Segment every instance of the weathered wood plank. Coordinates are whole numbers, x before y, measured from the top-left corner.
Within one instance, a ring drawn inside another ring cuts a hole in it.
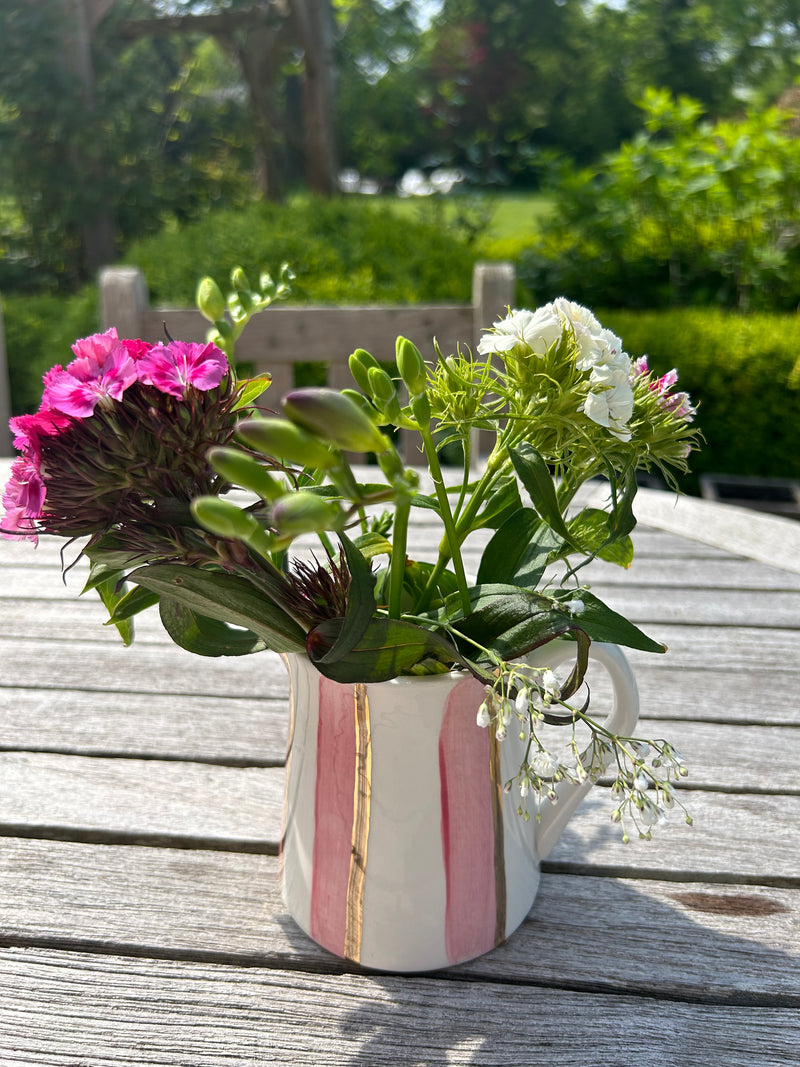
[[[44,836],[128,837],[141,840],[170,839],[210,843],[211,847],[255,847],[276,850],[282,816],[284,775],[282,769],[236,768],[181,762],[80,757],[33,753],[4,753],[0,755],[0,824],[21,832],[38,831]]]
[[[529,917],[507,943],[481,959],[456,968],[456,973],[512,981],[645,994],[652,991],[654,955],[658,956],[658,987],[663,995],[696,1000],[771,997],[800,1001],[800,947],[796,933],[800,914],[800,890],[545,874]],[[3,944],[68,945],[71,950],[137,952],[235,963],[245,959],[251,964],[321,970],[339,965],[295,927],[280,897],[277,857],[238,854],[4,839],[0,845],[0,938]]]
[[[268,687],[260,673],[258,697],[202,697],[189,694],[149,694],[121,689],[94,692],[57,688],[0,688],[0,749],[36,750],[89,755],[121,755],[253,764],[281,762],[287,745],[288,685],[280,667]],[[691,766],[691,781],[709,784],[708,768],[717,768],[714,783],[749,787],[769,781],[777,788],[795,788],[798,781],[795,733],[774,728],[797,723],[796,676],[788,676],[765,704],[765,680],[749,675],[737,681],[735,698],[731,697],[728,677],[710,672],[665,672],[657,668],[641,668],[636,672],[644,718],[638,732],[667,737],[684,752]],[[716,720],[738,725],[718,727],[726,732],[715,733],[705,723]],[[748,752],[746,762],[737,753]],[[775,675],[768,684],[776,688]],[[128,676],[129,686],[138,684]]]
[[[97,690],[132,689],[142,692],[211,696],[277,695],[273,687],[278,676],[274,653],[263,652],[254,657],[201,659],[165,641],[150,643],[143,641],[127,649],[118,642],[85,640],[82,634],[74,640],[55,641],[0,637],[0,686]],[[736,698],[735,680],[753,671],[762,678],[765,701],[772,698],[773,672],[800,673],[799,643],[797,630],[684,626],[665,623],[647,628],[653,637],[665,643],[669,650],[666,656],[625,650],[635,671],[667,666],[675,673],[686,671],[729,671],[731,699]]]
[[[0,758],[0,832],[65,839],[160,841],[203,847],[277,851],[283,800],[283,771],[279,768],[236,768],[152,760],[90,758],[36,753],[1,753]],[[612,869],[621,876],[649,870],[685,872],[696,878],[800,880],[795,837],[800,814],[800,796],[732,794],[681,789],[680,798],[689,807],[696,823],[692,829],[682,824],[682,813],[675,811],[671,827],[658,829],[653,841],[636,848],[622,844],[619,828],[609,821],[613,804],[607,789],[598,788],[588,797],[566,829],[551,857],[553,863]],[[766,832],[769,836],[769,863],[755,845]]]
[[[755,1049],[760,1067],[783,1067],[795,1061],[798,1037],[797,1013],[793,1009],[670,1003],[668,1011],[658,999],[415,977],[304,974],[173,961],[152,961],[105,956],[8,949],[0,954],[0,1022],[8,1064],[35,1063],[41,1067],[69,1064],[96,1067],[141,1067],[145,1064],[202,1067],[260,1063],[341,1067],[345,1063],[409,1067],[420,1064],[480,1064],[485,1067],[531,1063],[532,1050],[546,1050],[547,1061],[568,1067],[586,1067],[587,1062],[661,1067],[665,1048],[678,1049],[681,1067],[705,1067],[716,1060],[730,1067],[753,1067]]]
[[[214,697],[113,691],[93,693],[57,688],[48,690],[0,688],[0,749],[25,749],[89,755],[137,756],[252,765],[283,762],[288,732],[288,692],[280,696]]]
[[[638,584],[608,583],[593,580],[593,574],[588,571],[584,580],[598,597],[615,610],[638,622],[663,623],[686,623],[690,625],[740,625],[783,628],[800,628],[800,588],[787,590],[727,589],[722,588],[670,586],[644,582],[641,578]],[[50,632],[47,627],[56,627],[52,635],[57,636],[73,625],[85,629],[87,636],[92,637],[90,628],[102,625],[107,616],[96,595],[78,597],[75,589],[66,588],[49,574],[31,571],[10,576],[5,572],[4,592],[0,600],[2,607],[3,631],[6,636],[24,635],[36,627],[38,631]],[[162,632],[155,612],[146,612],[137,621],[140,632],[155,635]],[[109,627],[105,630],[113,637],[116,631]]]
[[[285,694],[284,671],[276,654],[268,650],[249,657],[200,658],[168,642],[140,643],[126,649],[119,641],[99,642],[81,640],[43,641],[0,638],[0,685],[60,690],[71,689],[100,692],[110,691],[168,694],[203,697],[226,696],[258,698]]]

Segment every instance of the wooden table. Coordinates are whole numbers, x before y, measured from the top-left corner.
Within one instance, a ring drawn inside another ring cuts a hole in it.
[[[141,617],[136,645],[123,649],[95,599],[77,597],[80,575],[59,576],[59,545],[0,541],[0,1065],[15,1066],[350,1064],[594,1065],[763,1067],[800,1061],[799,858],[800,525],[709,504],[645,491],[641,497],[636,560],[629,573],[593,564],[594,591],[671,646],[667,658],[631,654],[640,683],[644,731],[667,736],[688,756],[691,774],[683,794],[696,823],[662,828],[652,842],[621,844],[601,788],[583,805],[551,855],[533,912],[509,943],[473,963],[432,975],[404,977],[363,972],[320,951],[287,917],[278,890],[277,859],[287,721],[287,685],[280,659],[270,652],[240,660],[201,660],[171,645],[154,618]],[[413,530],[418,544],[432,541],[423,511]]]

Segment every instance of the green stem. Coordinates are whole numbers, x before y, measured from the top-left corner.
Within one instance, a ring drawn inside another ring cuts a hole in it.
[[[389,617],[397,619],[401,616],[403,587],[405,573],[407,537],[411,500],[407,494],[401,497],[399,493],[396,500],[392,544],[392,551],[390,563],[388,610]]]
[[[469,499],[455,526],[452,537],[446,533],[440,544],[438,559],[430,575],[425,589],[417,606],[418,611],[426,610],[434,591],[443,572],[454,551],[458,552],[462,543],[470,531],[472,523],[490,490],[493,483],[508,461],[507,449],[499,442],[488,458],[486,469]]]
[[[458,500],[454,512],[455,521],[457,522],[463,506],[469,478],[471,459],[471,441],[469,429],[462,436],[463,464],[463,469],[462,482]]]
[[[448,496],[430,427],[430,419],[418,418],[420,432],[439,504],[441,516],[445,530],[445,539],[450,547],[450,556],[453,561],[464,615],[469,614],[471,607],[469,591],[460,550],[460,543]],[[434,586],[430,580],[423,593],[421,602],[417,606],[417,610],[424,610],[431,598]],[[437,568],[442,562],[441,547]]]

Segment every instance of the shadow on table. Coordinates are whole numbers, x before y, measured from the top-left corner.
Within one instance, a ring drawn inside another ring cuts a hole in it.
[[[527,919],[505,945],[469,964],[431,975],[398,976],[357,970],[341,976],[341,1000],[327,1022],[337,1037],[341,1063],[425,1067],[447,1064],[589,1067],[601,1063],[606,1067],[649,1067],[669,1062],[706,1067],[717,1051],[727,1067],[752,1067],[754,1048],[759,1048],[758,1067],[794,1063],[799,1041],[800,959],[778,946],[791,945],[796,913],[790,906],[792,891],[723,885],[630,881],[609,878],[545,874],[536,903]],[[316,949],[289,919],[280,917],[288,939],[300,957]]]

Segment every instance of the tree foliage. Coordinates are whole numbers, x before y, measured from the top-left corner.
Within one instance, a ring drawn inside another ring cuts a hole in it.
[[[794,306],[800,279],[800,243],[794,222],[800,190],[800,140],[786,134],[787,116],[778,110],[752,111],[742,118],[717,122],[701,121],[701,104],[686,97],[675,98],[663,90],[649,90],[642,101],[646,128],[605,160],[600,170],[561,168],[553,184],[554,209],[540,248],[527,255],[522,273],[535,291],[563,290],[594,304],[660,307],[669,304],[717,304],[741,308]]]
[[[250,154],[247,126],[236,98],[215,99],[207,92],[210,69],[196,40],[137,41],[123,47],[115,35],[116,18],[143,4],[118,5],[95,32],[89,70],[73,60],[74,25],[71,6],[60,0],[36,0],[29,4],[0,6],[0,36],[4,43],[0,68],[0,147],[7,162],[7,191],[14,196],[24,221],[24,231],[9,241],[8,258],[34,271],[37,279],[73,288],[99,267],[88,246],[87,223],[107,221],[112,232],[103,263],[114,257],[114,249],[135,235],[158,229],[166,216],[192,217],[212,203],[241,199],[248,185],[241,164]]]

